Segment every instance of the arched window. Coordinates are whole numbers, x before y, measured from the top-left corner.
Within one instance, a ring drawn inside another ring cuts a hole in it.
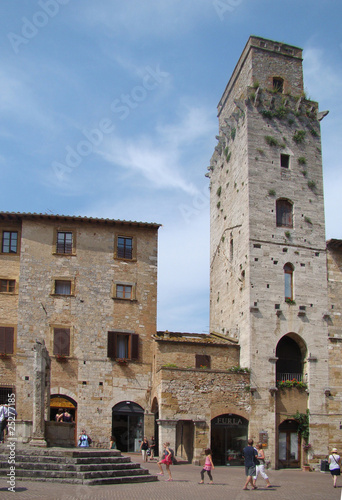
[[[277,227],[288,227],[292,228],[293,226],[293,204],[289,201],[285,199],[278,199],[276,202],[276,221]]]
[[[293,295],[294,297],[293,290],[293,276],[294,268],[292,264],[288,263],[284,265],[284,273],[285,293],[285,300],[288,299],[293,300]]]

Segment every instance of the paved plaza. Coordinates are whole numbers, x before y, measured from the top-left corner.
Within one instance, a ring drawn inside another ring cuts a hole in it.
[[[265,481],[258,477],[258,490],[242,491],[245,479],[243,468],[216,467],[213,472],[214,485],[209,485],[207,476],[204,485],[199,484],[201,467],[186,464],[171,466],[173,482],[167,482],[167,475],[159,476],[158,482],[113,485],[103,486],[83,486],[66,483],[56,482],[16,481],[16,493],[7,491],[6,479],[0,478],[0,499],[36,500],[40,499],[51,500],[71,500],[75,499],[94,500],[110,499],[127,500],[221,500],[225,499],[236,500],[253,498],[258,499],[295,500],[309,499],[314,500],[342,500],[342,476],[338,480],[338,486],[335,490],[332,485],[332,479],[329,473],[313,472],[304,472],[300,470],[268,470],[272,488],[265,489]],[[155,461],[145,464],[153,475],[159,471]],[[132,461],[142,463],[140,455],[136,454],[130,454]]]

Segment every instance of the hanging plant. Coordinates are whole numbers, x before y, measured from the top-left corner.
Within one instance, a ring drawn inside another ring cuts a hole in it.
[[[305,444],[308,444],[309,440],[309,410],[307,409],[306,413],[301,413],[297,410],[296,414],[292,415],[292,418],[296,420],[298,424],[297,434],[300,434]]]

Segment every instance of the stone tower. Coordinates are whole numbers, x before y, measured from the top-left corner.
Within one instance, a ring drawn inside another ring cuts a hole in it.
[[[249,433],[257,441],[261,432],[268,446],[267,455],[276,467],[294,467],[312,457],[327,453],[328,433],[326,391],[328,380],[327,278],[320,121],[326,113],[318,112],[318,104],[304,95],[302,67],[302,49],[258,37],[250,36],[218,105],[219,129],[218,141],[209,168],[211,199],[211,255],[210,330],[237,339],[240,346],[240,366],[251,369],[251,402]],[[295,413],[306,414],[307,408],[310,412],[310,457],[303,448],[303,437],[297,438],[298,421],[292,417]]]

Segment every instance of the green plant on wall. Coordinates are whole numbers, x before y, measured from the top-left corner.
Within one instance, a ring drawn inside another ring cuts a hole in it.
[[[316,185],[315,181],[309,180],[308,182],[308,186],[310,190],[315,191],[316,187]]]
[[[268,195],[273,197],[276,196],[276,191],[273,189],[269,189],[268,194]]]
[[[271,136],[265,136],[265,140],[268,145],[272,147],[277,147],[279,144],[276,138],[275,138]]]
[[[306,158],[304,157],[299,157],[298,160],[297,159],[299,165],[306,165],[307,161],[306,163]]]
[[[309,442],[309,417],[310,413],[308,409],[307,408],[306,413],[300,413],[297,409],[297,411],[293,416],[292,414],[292,418],[296,420],[298,424],[297,434],[300,434],[304,442],[307,443]]]
[[[234,140],[236,135],[236,129],[234,126],[231,130],[231,136],[232,140]]]
[[[219,195],[220,197],[222,189],[221,186],[219,186],[216,193],[218,197]]]
[[[292,138],[295,143],[298,144],[303,143],[306,135],[306,132],[303,130],[299,130],[297,131],[296,131]]]

